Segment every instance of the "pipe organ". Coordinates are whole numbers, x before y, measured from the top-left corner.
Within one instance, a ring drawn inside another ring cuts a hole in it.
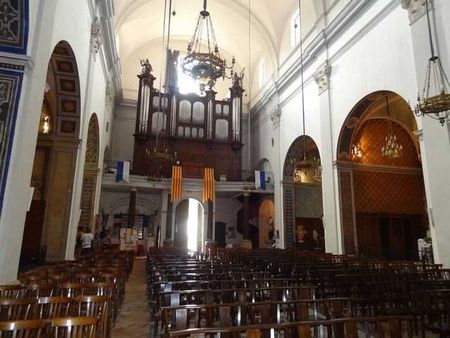
[[[216,92],[212,90],[206,91],[204,96],[193,94],[179,94],[176,85],[169,85],[167,93],[163,93],[154,88],[155,78],[152,74],[152,69],[149,61],[141,62],[142,72],[138,75],[139,85],[136,120],[133,165],[132,174],[170,177],[172,164],[179,162],[183,167],[183,177],[203,178],[203,168],[210,167],[215,168],[216,180],[222,175],[226,175],[227,180],[241,181],[242,119],[242,77],[234,76],[229,99],[221,100],[216,99]]]

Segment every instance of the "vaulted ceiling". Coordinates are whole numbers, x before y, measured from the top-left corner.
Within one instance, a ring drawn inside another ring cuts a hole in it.
[[[252,78],[260,58],[264,57],[271,70],[275,70],[280,62],[280,51],[287,43],[290,20],[298,5],[298,0],[209,0],[208,6],[222,57],[229,59],[235,55],[238,69],[246,68],[246,78],[250,69]],[[161,69],[163,64],[162,53],[163,19],[165,0],[115,0],[115,8],[116,16],[115,23],[119,57],[121,62],[123,93],[125,99],[135,99],[137,95],[137,81],[136,74],[140,72],[139,59],[148,58],[154,69],[154,74],[157,78],[157,84],[162,73]],[[203,5],[203,0],[172,0],[172,9],[176,11],[176,15],[171,16],[171,30],[170,47],[179,50],[184,53],[194,31],[197,18]],[[311,22],[315,23],[317,4],[326,0],[303,0],[304,4],[302,19],[306,12]],[[218,83],[217,88],[219,95],[225,93],[229,83],[222,84]],[[244,84],[248,85],[248,78]]]

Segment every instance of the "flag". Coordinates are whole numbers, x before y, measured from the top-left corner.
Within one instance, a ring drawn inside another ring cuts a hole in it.
[[[204,171],[203,192],[203,202],[210,200],[213,202],[215,201],[215,186],[214,173],[214,169],[212,168],[205,168]]]
[[[183,167],[174,165],[173,167],[172,165],[172,173],[171,194],[171,202],[173,202],[182,197],[182,168]]]
[[[117,164],[116,178],[116,182],[122,181],[122,180],[129,183],[130,181],[130,161],[118,161]]]
[[[260,189],[265,190],[265,172],[263,171],[256,170],[255,173],[255,187],[256,189]]]

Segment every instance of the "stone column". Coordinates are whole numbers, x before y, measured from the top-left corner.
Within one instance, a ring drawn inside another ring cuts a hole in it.
[[[336,169],[332,164],[336,160],[333,141],[335,138],[332,119],[331,96],[329,88],[330,77],[332,68],[328,61],[326,61],[314,74],[314,78],[318,86],[321,128],[321,147],[320,151],[322,171],[321,175],[322,179],[323,217],[323,223],[325,235],[325,248],[327,252],[339,254],[342,253],[342,246],[341,223],[339,218],[338,205],[338,192],[336,176]]]
[[[167,190],[163,190],[161,196],[161,209],[160,213],[159,218],[160,233],[159,246],[163,246],[164,241],[166,238],[167,227],[168,211],[169,191]]]

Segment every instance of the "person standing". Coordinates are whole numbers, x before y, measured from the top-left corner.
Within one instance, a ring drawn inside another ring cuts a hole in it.
[[[90,231],[88,227],[85,227],[81,236],[81,255],[87,255],[91,253],[92,251],[92,245],[94,237],[92,233]]]

